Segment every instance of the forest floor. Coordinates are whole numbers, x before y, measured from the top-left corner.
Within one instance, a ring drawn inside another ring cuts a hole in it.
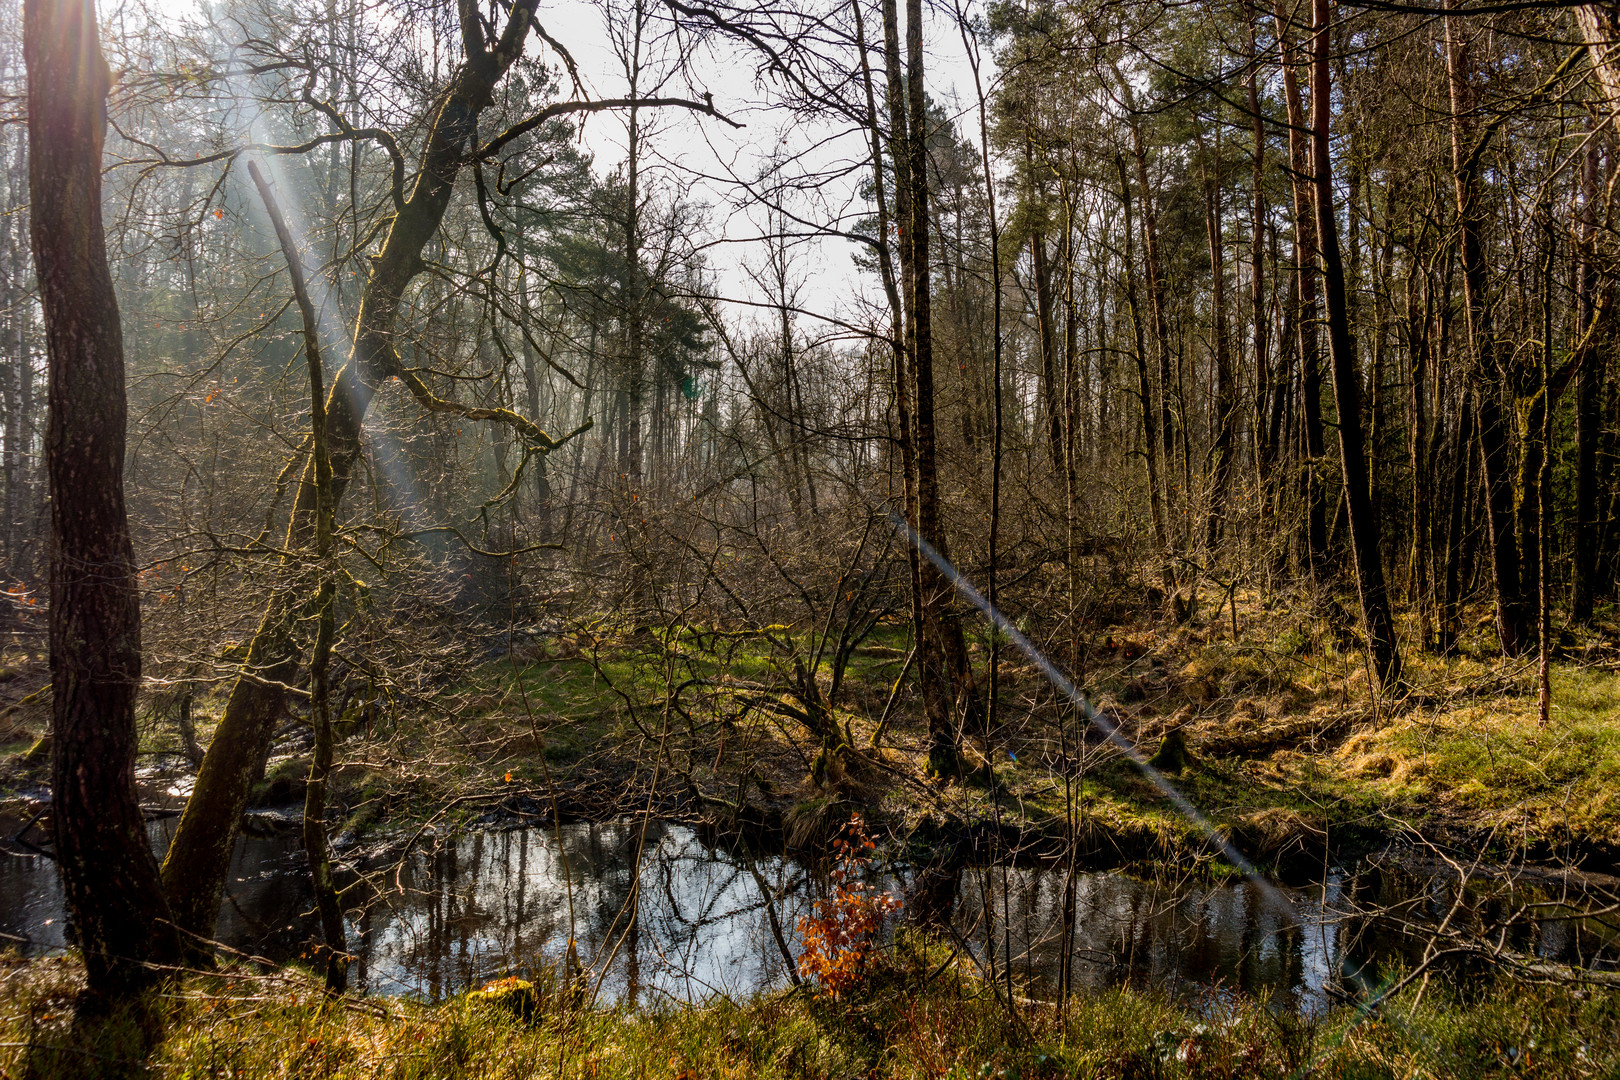
[[[1446,658],[1408,651],[1405,700],[1379,700],[1351,636],[1315,610],[1268,609],[1242,597],[1186,627],[1144,623],[1098,631],[1087,655],[1082,683],[1133,749],[1128,753],[1080,727],[1041,675],[1010,648],[1000,654],[1000,720],[989,736],[967,735],[963,774],[946,781],[925,777],[926,739],[919,702],[903,691],[876,747],[872,739],[909,645],[904,627],[881,626],[854,652],[835,707],[851,744],[829,762],[804,727],[759,703],[783,703],[783,658],[756,635],[595,631],[553,636],[481,668],[446,696],[443,712],[401,710],[389,721],[352,720],[334,792],[334,829],[349,844],[381,825],[616,816],[646,810],[803,847],[831,838],[850,810],[863,810],[879,830],[914,847],[999,854],[1047,855],[1073,835],[1090,865],[1145,863],[1211,852],[1209,841],[1132,762],[1156,754],[1165,736],[1178,731],[1189,753],[1171,782],[1246,854],[1262,863],[1298,873],[1402,839],[1510,859],[1612,870],[1620,863],[1620,650],[1612,633],[1564,639],[1552,669],[1552,723],[1537,725],[1536,664],[1491,656],[1488,608],[1472,612],[1461,650]],[[44,780],[44,754],[28,754],[48,711],[36,701],[0,714],[0,798],[30,797]],[[255,797],[261,807],[300,801],[305,732],[291,724]],[[143,735],[162,788],[185,771],[172,722],[153,717]],[[0,705],[26,701],[43,683],[41,665],[15,659],[0,671]],[[198,730],[205,741],[221,695],[198,702]],[[981,672],[988,642],[969,640]]]
[[[736,1080],[760,1078],[967,1080],[971,1078],[1254,1078],[1311,1076],[1360,1080],[1499,1077],[1601,1077],[1620,1071],[1620,992],[1493,983],[1463,999],[1438,982],[1391,997],[1375,1015],[1343,1007],[1304,1019],[1248,999],[1218,996],[1189,1004],[1126,989],[1076,994],[1066,1006],[1020,1001],[1013,1010],[971,976],[932,962],[937,947],[903,944],[843,1000],[804,990],[662,1010],[568,1008],[557,995],[520,985],[474,992],[435,1006],[402,999],[325,997],[315,980],[296,970],[195,975],[100,1019],[75,1013],[83,972],[71,958],[26,961],[0,954],[0,1077],[376,1078],[577,1077],[583,1080]]]
[[[828,761],[801,725],[762,704],[784,701],[782,660],[752,634],[606,632],[559,634],[475,670],[441,694],[443,709],[349,718],[331,823],[344,851],[388,846],[415,829],[655,814],[705,823],[721,836],[760,834],[770,843],[815,847],[854,810],[904,849],[953,859],[1049,856],[1074,836],[1086,865],[1146,865],[1170,859],[1217,868],[1210,843],[1133,761],[1160,753],[1165,736],[1179,731],[1189,752],[1170,782],[1247,855],[1286,873],[1320,873],[1324,863],[1404,842],[1501,861],[1612,871],[1620,860],[1620,652],[1611,633],[1563,640],[1553,667],[1553,722],[1537,725],[1535,664],[1490,655],[1488,611],[1476,611],[1457,656],[1407,656],[1409,695],[1397,702],[1375,696],[1353,641],[1318,614],[1248,605],[1239,597],[1235,635],[1230,608],[1190,626],[1122,625],[1096,633],[1083,680],[1097,707],[1118,722],[1130,753],[1082,729],[1037,671],[1014,653],[1002,653],[1000,722],[989,736],[969,735],[963,774],[944,780],[924,776],[925,735],[917,701],[903,692],[875,748],[872,738],[909,648],[904,628],[882,626],[855,652],[836,704],[850,747]],[[805,1077],[1332,1077],[1620,1076],[1620,986],[1516,984],[1504,978],[1414,983],[1371,1016],[1348,1005],[1304,1018],[1238,994],[1175,999],[1145,989],[1088,990],[1064,1006],[1020,1000],[1014,1011],[941,946],[905,930],[862,987],[840,1001],[806,990],[673,1009],[580,1009],[543,990],[530,1018],[476,992],[437,1005],[373,997],[332,1001],[299,969],[197,975],[101,1022],[75,1016],[83,974],[72,957],[26,960],[0,952],[0,1077],[208,1076],[704,1078]],[[0,800],[38,802],[49,763],[36,747],[44,721],[40,691],[43,663],[13,657],[0,680]],[[159,804],[186,776],[173,722],[154,706],[143,725],[143,794]],[[255,802],[267,808],[293,805],[306,764],[298,724],[289,721]],[[205,697],[196,709],[200,737],[209,737],[220,701]],[[270,810],[269,818],[295,824],[297,811]],[[969,642],[982,671],[988,642]]]

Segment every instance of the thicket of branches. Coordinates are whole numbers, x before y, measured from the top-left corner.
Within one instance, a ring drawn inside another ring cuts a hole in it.
[[[215,693],[223,712],[163,875],[181,929],[208,931],[242,804],[284,716],[405,705],[464,688],[468,666],[563,627],[756,635],[775,649],[777,682],[759,692],[829,753],[850,740],[836,701],[850,651],[883,621],[909,621],[931,771],[951,773],[962,737],[998,723],[996,638],[981,649],[942,568],[953,562],[1078,677],[1121,619],[1185,620],[1222,599],[1345,595],[1382,690],[1401,691],[1403,652],[1547,652],[1561,628],[1606,619],[1620,562],[1614,338],[1615,14],[1605,6],[1430,10],[1419,6],[998,4],[979,14],[909,3],[771,7],[602,0],[617,69],[590,94],[569,52],[530,3],[267,6],[236,0],[186,20],[107,12],[112,68],[105,206],[130,379],[128,491],[144,600],[149,701],[186,713],[195,695]],[[0,233],[1,547],[20,625],[44,583],[42,328],[27,249],[25,140],[18,123],[0,129],[7,212]],[[669,143],[738,122],[704,87],[704,64],[754,64],[763,107],[748,122],[788,147],[731,170],[731,209],[696,200]],[[715,260],[724,208],[752,221],[742,287],[722,288]],[[621,127],[627,155],[599,169],[576,138],[583,122]],[[946,47],[971,58],[972,84],[938,94],[931,64]],[[0,73],[21,101],[20,18],[6,18]],[[808,268],[821,252],[849,267],[833,297]],[[1483,634],[1465,616],[1483,600],[1496,614]]]

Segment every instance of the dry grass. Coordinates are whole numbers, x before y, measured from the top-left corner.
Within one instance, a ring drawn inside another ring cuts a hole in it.
[[[1611,992],[1502,986],[1466,1002],[1433,985],[1420,1002],[1399,998],[1373,1019],[1345,1010],[1305,1020],[1240,998],[1210,998],[1190,1008],[1151,994],[1116,989],[1077,997],[1064,1009],[1024,1001],[1012,1015],[981,985],[952,971],[924,985],[927,947],[888,963],[863,992],[841,1003],[804,993],[657,1011],[565,1009],[546,996],[529,1022],[472,994],[436,1007],[392,999],[328,999],[299,972],[198,976],[96,1021],[75,1017],[80,972],[71,960],[0,962],[0,1077],[53,1077],[392,1078],[399,1080],[578,1077],[584,1080],[843,1080],[860,1077],[930,1080],[981,1078],[1253,1078],[1310,1076],[1335,1078],[1592,1077],[1613,1075],[1620,1061],[1620,1001]]]

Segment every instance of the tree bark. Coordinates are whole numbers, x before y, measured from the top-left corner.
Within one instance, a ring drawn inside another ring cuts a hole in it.
[[[1289,128],[1290,166],[1295,214],[1294,258],[1298,308],[1297,327],[1301,369],[1301,416],[1305,446],[1306,468],[1303,479],[1305,510],[1301,563],[1313,574],[1325,564],[1328,543],[1325,500],[1318,474],[1326,449],[1321,407],[1320,355],[1318,337],[1317,236],[1311,192],[1307,124],[1297,73],[1300,63],[1299,48],[1293,41],[1284,0],[1276,0],[1274,8]]]
[[[915,162],[911,148],[906,79],[902,73],[897,0],[882,0],[890,156],[893,163],[900,279],[904,313],[902,346],[895,355],[896,402],[902,423],[902,456],[908,523],[924,540],[933,541],[923,525],[920,434],[921,430],[920,384],[916,377],[918,351],[917,282],[926,283],[926,271],[918,273],[915,234],[923,234],[923,257],[926,264],[926,200],[920,214],[915,204],[917,189],[911,176]],[[929,769],[939,774],[954,771],[957,744],[954,711],[937,596],[943,583],[931,562],[912,549],[913,620],[919,682],[929,734]],[[930,379],[929,424],[932,437],[932,384]]]
[[[1575,8],[1574,13],[1578,29],[1588,51],[1593,72],[1599,87],[1604,95],[1603,108],[1613,114],[1620,114],[1620,9],[1611,4],[1586,4]]]
[[[1205,171],[1206,222],[1212,275],[1213,343],[1216,382],[1213,402],[1210,495],[1204,542],[1212,558],[1219,542],[1226,515],[1226,507],[1234,450],[1237,406],[1235,379],[1230,352],[1220,183],[1217,176]],[[1220,146],[1218,138],[1214,149],[1218,158]]]
[[[26,0],[25,19],[32,244],[47,335],[49,375],[46,453],[51,496],[50,657],[53,709],[52,814],[57,860],[91,992],[114,997],[152,982],[159,974],[147,964],[177,958],[176,939],[133,784],[137,738],[134,709],[142,672],[139,597],[123,491],[126,420],[125,373],[120,315],[106,256],[101,206],[101,164],[109,74],[99,46],[94,0]]]
[[[1269,515],[1272,509],[1273,475],[1277,449],[1271,438],[1269,419],[1271,388],[1265,258],[1267,205],[1265,190],[1266,119],[1260,108],[1257,34],[1258,10],[1251,3],[1247,7],[1250,59],[1254,66],[1245,81],[1252,125],[1251,282],[1251,310],[1252,354],[1255,377],[1255,397],[1252,415],[1252,440],[1262,493],[1262,513]]]
[[[1590,622],[1599,583],[1601,529],[1598,449],[1602,434],[1602,405],[1605,377],[1605,351],[1594,349],[1581,359],[1576,379],[1575,484],[1571,617],[1576,624]],[[1598,277],[1595,259],[1601,150],[1595,139],[1586,151],[1582,175],[1582,200],[1577,237],[1579,257],[1577,268],[1577,333],[1584,334],[1596,308]]]
[[[1392,690],[1400,685],[1401,665],[1381,562],[1380,524],[1374,508],[1362,430],[1359,379],[1337,231],[1330,142],[1331,87],[1329,69],[1330,37],[1330,0],[1313,0],[1314,26],[1311,88],[1313,113],[1312,159],[1317,229],[1341,449],[1341,469],[1361,605],[1375,673],[1382,687]]]
[[[1475,458],[1473,451],[1475,439],[1474,396],[1470,388],[1462,389],[1459,412],[1451,442],[1451,481],[1449,489],[1443,564],[1444,584],[1437,615],[1437,649],[1445,655],[1455,649],[1460,631],[1460,606],[1462,597],[1463,571],[1468,530],[1467,514],[1470,495],[1473,490],[1472,471]]]
[[[1161,438],[1165,510],[1167,519],[1173,517],[1176,503],[1171,490],[1171,477],[1175,455],[1176,426],[1171,404],[1172,380],[1167,303],[1159,244],[1159,224],[1148,173],[1146,145],[1141,130],[1140,118],[1133,113],[1130,119],[1137,178],[1141,193],[1145,267],[1151,312],[1158,378],[1159,432]],[[1175,529],[1171,527],[1171,540],[1173,544]],[[1177,603],[1175,597],[1167,597],[1167,601]]]
[[[1427,280],[1419,284],[1422,262],[1414,257],[1407,279],[1405,323],[1410,369],[1408,456],[1413,483],[1408,593],[1417,608],[1420,646],[1427,651],[1435,646],[1431,580],[1430,575],[1431,501],[1423,487],[1434,477],[1429,446],[1428,392],[1430,340],[1430,318]]]
[[[1174,593],[1175,582],[1158,474],[1159,467],[1156,414],[1152,404],[1152,383],[1147,360],[1142,319],[1137,295],[1134,244],[1134,228],[1130,182],[1122,154],[1116,159],[1119,175],[1124,217],[1124,276],[1126,300],[1131,323],[1133,352],[1137,376],[1137,393],[1144,438],[1143,456],[1149,493],[1150,514],[1154,531],[1160,580],[1167,598]]]
[[[1061,469],[1064,458],[1061,418],[1062,411],[1058,399],[1056,365],[1056,340],[1051,289],[1051,275],[1044,229],[1036,228],[1031,231],[1030,242],[1036,301],[1036,316],[1041,358],[1041,387],[1047,422],[1047,437],[1053,470]]]
[[[907,0],[906,50],[907,54],[908,139],[907,143],[911,257],[909,285],[915,388],[915,426],[919,532],[946,562],[951,558],[941,518],[938,476],[929,247],[927,122],[921,0]],[[952,615],[952,591],[942,575],[926,559],[923,564],[924,607],[931,611],[948,668],[944,675],[952,711],[945,730],[930,728],[930,763],[935,772],[955,771],[959,724],[982,723],[979,702],[960,624]]]

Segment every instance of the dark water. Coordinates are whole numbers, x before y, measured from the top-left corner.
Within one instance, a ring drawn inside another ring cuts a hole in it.
[[[743,996],[788,982],[786,962],[771,928],[767,890],[787,945],[796,955],[799,919],[825,887],[817,875],[788,857],[742,858],[707,846],[687,827],[657,823],[572,824],[560,832],[536,828],[473,832],[423,841],[405,859],[378,867],[370,900],[349,913],[349,946],[358,956],[351,974],[357,989],[438,999],[499,976],[558,965],[571,938],[580,959],[599,974],[601,1001],[700,1001],[716,995]],[[1131,982],[1199,1001],[1242,991],[1301,1012],[1317,1011],[1344,993],[1367,992],[1385,974],[1420,957],[1423,943],[1366,913],[1393,909],[1408,924],[1443,919],[1457,897],[1454,880],[1365,867],[1355,874],[1336,870],[1318,885],[1151,881],[1112,872],[1080,873],[1074,884],[1073,985],[1079,990]],[[929,900],[982,966],[992,955],[998,973],[1008,964],[1024,992],[1041,995],[1056,985],[1062,950],[1063,872],[991,866],[935,881]],[[298,957],[318,931],[296,834],[242,837],[217,931],[220,941],[279,963]],[[51,861],[9,850],[0,856],[0,934],[30,954],[60,950],[66,942],[61,889]],[[1620,936],[1598,920],[1555,919],[1510,930],[1511,945],[1532,956],[1586,964],[1610,956]],[[1456,924],[1482,931],[1514,912],[1524,891],[1473,886]],[[902,868],[882,880],[893,892],[910,894],[913,914],[923,906],[912,874]],[[153,822],[154,848],[166,846],[170,821]]]

